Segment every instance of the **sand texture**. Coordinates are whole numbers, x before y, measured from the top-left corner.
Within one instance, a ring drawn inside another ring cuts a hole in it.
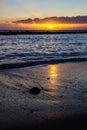
[[[76,124],[81,128],[81,122],[83,121],[84,121],[84,125],[82,125],[82,128],[86,126],[85,122],[87,117],[86,115],[87,111],[87,62],[81,62],[77,63],[69,63],[61,64],[49,65],[43,66],[29,67],[14,69],[9,69],[0,71],[0,128],[10,128],[8,127],[15,128],[19,127],[25,128],[26,126],[31,127],[33,128],[37,126],[38,130],[40,127],[40,129],[49,127],[49,128],[53,127],[54,128],[58,126],[60,128],[71,125],[75,127]],[[40,93],[36,95],[31,93],[30,94],[30,89],[34,87],[38,87],[40,89]],[[79,120],[80,123],[75,123]]]

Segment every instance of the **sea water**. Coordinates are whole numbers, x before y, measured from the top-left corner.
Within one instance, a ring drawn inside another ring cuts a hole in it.
[[[83,60],[87,58],[87,34],[52,34],[45,34],[43,35],[6,35],[0,35],[0,65],[7,64],[16,64],[20,63],[20,67],[22,62],[23,63],[25,64],[27,63],[31,63],[31,64],[36,62],[39,63],[51,63],[54,61],[60,62],[61,61],[72,61],[73,58],[76,61],[80,60],[79,59]]]

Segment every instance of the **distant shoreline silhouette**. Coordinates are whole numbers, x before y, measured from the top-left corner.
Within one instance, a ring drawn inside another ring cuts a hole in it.
[[[30,34],[28,35],[32,35],[43,34],[41,35],[46,34],[76,34],[83,33],[87,33],[87,30],[1,30],[0,33],[0,35],[23,35],[21,34],[25,35]]]

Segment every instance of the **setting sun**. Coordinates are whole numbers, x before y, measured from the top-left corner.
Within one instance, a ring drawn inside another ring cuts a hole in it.
[[[53,26],[51,25],[48,27],[51,29],[53,29]]]

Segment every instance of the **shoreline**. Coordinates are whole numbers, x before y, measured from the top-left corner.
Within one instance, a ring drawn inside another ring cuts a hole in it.
[[[28,34],[29,35],[40,35],[51,34],[49,35],[54,34],[87,34],[87,30],[45,30],[47,31],[43,30],[7,30],[3,31],[4,30],[0,31],[0,35],[6,35],[4,36],[8,35],[6,36],[11,35],[23,35],[21,34],[26,35]]]
[[[26,62],[12,63],[8,63],[0,64],[0,70],[12,69],[17,68],[22,68],[28,67],[32,66],[30,67],[34,66],[45,65],[52,65],[59,64],[70,63],[74,63],[87,62],[87,58],[80,58],[76,57],[78,58],[63,59],[56,59],[44,61],[38,61]]]
[[[87,120],[87,62],[80,62],[76,63],[71,63],[50,65],[34,67],[17,68],[4,70],[0,72],[0,128],[35,128],[41,129],[46,128],[59,128],[63,129],[68,128],[66,129],[79,128],[87,128],[86,122]],[[33,95],[29,93],[30,88],[35,87],[35,86],[40,88],[42,87],[43,88],[38,95]]]

